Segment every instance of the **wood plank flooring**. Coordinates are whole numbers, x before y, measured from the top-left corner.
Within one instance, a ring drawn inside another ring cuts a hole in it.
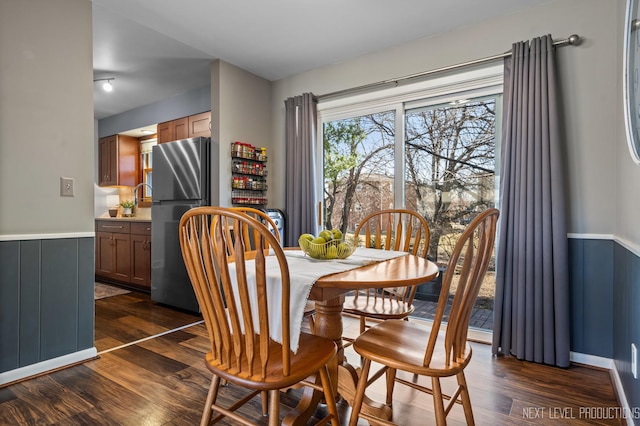
[[[202,361],[209,344],[206,331],[198,316],[164,307],[151,302],[147,294],[134,292],[96,301],[96,346],[101,356],[97,359],[0,389],[0,425],[198,425],[211,376]],[[466,371],[476,423],[480,425],[622,425],[609,372],[578,365],[565,369],[522,362],[510,357],[493,357],[488,345],[473,343],[474,356]],[[431,397],[397,384],[394,396],[394,421],[401,425],[416,426],[434,424]],[[241,412],[260,425],[265,425],[259,398]],[[236,400],[245,391],[230,384],[221,391],[221,398],[228,401]],[[299,391],[293,390],[283,395],[282,415],[298,402]],[[455,406],[449,417],[449,425],[465,425],[461,406]],[[367,394],[374,399],[384,400],[383,384],[376,383]],[[346,404],[339,403],[343,424],[347,423],[350,410]],[[347,356],[352,363],[359,359],[348,347]],[[347,319],[347,331],[356,326]]]

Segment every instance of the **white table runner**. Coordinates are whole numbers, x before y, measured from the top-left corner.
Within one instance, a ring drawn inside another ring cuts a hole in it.
[[[349,258],[340,260],[320,260],[314,259],[297,250],[285,250],[290,276],[290,337],[291,349],[296,353],[298,348],[300,331],[303,320],[304,310],[310,291],[314,283],[323,276],[346,271],[370,264],[406,255],[406,252],[371,249],[367,248],[357,248]],[[267,256],[266,261],[267,285],[267,296],[270,302],[270,316],[269,321],[271,338],[280,343],[282,342],[282,325],[280,313],[281,289],[280,275],[277,260],[274,256]],[[250,289],[255,289],[255,272],[254,261],[247,261],[247,278]],[[237,284],[234,264],[229,264],[229,270],[236,295],[237,297]],[[252,306],[257,306],[255,292],[250,292]],[[254,327],[258,326],[257,315],[254,315]]]

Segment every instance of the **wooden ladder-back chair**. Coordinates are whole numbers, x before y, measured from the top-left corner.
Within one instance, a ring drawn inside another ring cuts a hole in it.
[[[278,243],[282,244],[277,226],[270,216],[262,210],[249,207],[231,207],[232,210],[243,212],[266,225],[273,233]],[[309,322],[309,326],[312,333],[314,329],[315,306],[313,301],[309,301],[306,306],[304,312],[304,316]]]
[[[357,245],[376,249],[401,251],[426,258],[429,247],[430,232],[426,220],[417,212],[405,209],[389,209],[371,213],[364,218],[355,229],[354,238]],[[360,323],[360,333],[364,332],[368,326],[367,320],[373,320],[402,319],[407,318],[414,312],[413,301],[417,287],[412,285],[407,287],[387,288],[379,291],[376,289],[362,290],[346,297],[343,306],[344,313],[359,317]],[[350,343],[354,339],[344,338]]]
[[[467,227],[457,242],[444,275],[436,313],[432,326],[412,321],[389,320],[371,327],[356,339],[353,346],[355,350],[364,360],[349,424],[356,426],[359,416],[377,424],[395,424],[360,412],[366,387],[380,375],[368,378],[372,361],[381,364],[387,371],[387,404],[391,406],[394,382],[400,383],[433,395],[436,425],[446,425],[446,417],[456,402],[462,404],[467,424],[474,425],[472,409],[464,371],[472,356],[472,350],[467,341],[468,328],[472,310],[492,255],[499,211],[492,208],[480,213]],[[439,332],[449,297],[449,292],[456,270],[458,280],[451,304],[446,331]],[[431,377],[431,388],[421,385],[417,381],[407,381],[396,376],[397,369],[414,375]],[[457,380],[457,390],[450,396],[442,394],[440,378],[455,376]],[[448,402],[446,409],[444,405],[445,398]]]
[[[241,212],[255,219],[263,224],[271,230],[275,230],[275,232],[272,232],[278,243],[278,245],[281,245],[280,234],[277,229],[275,222],[264,211],[257,209],[249,207],[232,207],[229,209]],[[257,232],[254,228],[253,235],[245,235],[245,240],[253,244],[249,247],[253,248],[254,241],[257,236]],[[233,252],[233,246],[230,246],[229,248],[231,255]]]
[[[301,332],[297,353],[290,346],[290,321],[289,314],[290,280],[287,262],[283,251],[275,237],[265,225],[243,213],[222,207],[197,207],[185,213],[180,222],[180,242],[184,261],[202,313],[209,336],[211,349],[205,356],[205,364],[213,374],[202,417],[201,426],[228,417],[247,426],[253,424],[235,411],[259,393],[267,391],[269,395],[269,425],[280,425],[280,391],[299,383],[324,393],[329,414],[318,424],[339,424],[334,394],[326,365],[337,353],[336,344],[328,339]],[[217,400],[221,380],[251,389],[248,395],[230,406],[224,408]],[[281,283],[278,299],[269,300],[267,277],[279,279]],[[274,315],[279,318],[280,344],[271,337],[276,327],[270,319],[269,311],[278,308]],[[315,375],[320,377],[321,386],[306,379]]]

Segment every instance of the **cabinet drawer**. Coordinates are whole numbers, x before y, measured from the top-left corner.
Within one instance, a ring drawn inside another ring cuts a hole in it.
[[[151,222],[131,222],[131,234],[147,235],[151,235]]]
[[[98,220],[96,223],[96,232],[124,233],[129,234],[131,229],[130,222],[124,221],[105,221]]]

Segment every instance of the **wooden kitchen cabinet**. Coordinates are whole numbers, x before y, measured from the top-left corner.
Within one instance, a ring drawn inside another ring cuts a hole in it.
[[[198,137],[196,136],[211,137],[211,111],[195,115],[193,115],[188,117],[189,131],[189,137]]]
[[[158,143],[162,143],[199,136],[211,137],[211,111],[205,112],[157,124],[157,133]]]
[[[133,137],[124,135],[113,135],[99,139],[99,186],[135,186],[137,182],[139,170],[139,143],[137,139]]]
[[[126,282],[130,282],[131,272],[131,252],[130,223],[125,221],[96,221],[96,251],[95,274],[102,277],[109,279]]]
[[[112,281],[123,284],[134,285],[144,290],[150,290],[151,276],[151,222],[145,221],[129,221],[128,220],[96,220],[95,276],[98,281]]]
[[[189,128],[188,117],[184,117],[182,118],[157,124],[157,143],[163,143],[188,138],[188,132]]]
[[[151,222],[131,222],[131,272],[130,283],[149,288],[151,285]]]

